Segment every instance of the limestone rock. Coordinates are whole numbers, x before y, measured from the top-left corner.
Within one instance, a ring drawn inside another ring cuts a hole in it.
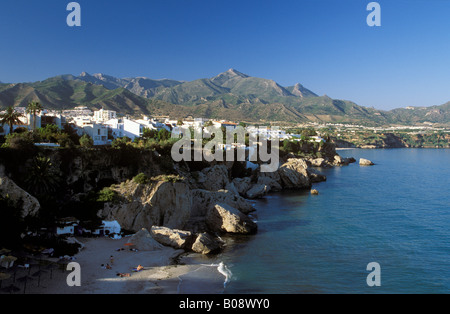
[[[324,167],[326,165],[325,160],[324,158],[315,158],[317,159],[313,159],[309,162],[311,162],[311,166],[314,167]]]
[[[168,227],[152,226],[151,231],[152,237],[158,242],[163,245],[172,247],[176,249],[188,249],[191,247],[193,239],[193,234],[188,231],[166,228]]]
[[[340,156],[339,155],[335,155],[334,158],[334,163],[337,164],[342,164],[344,163],[344,159]]]
[[[34,197],[18,186],[16,184],[13,180],[6,176],[2,176],[0,179],[0,195],[2,198],[6,198],[11,202],[12,206],[16,207],[21,209],[21,214],[22,218],[29,217],[29,216],[33,217],[37,215],[40,208],[40,204],[38,200]]]
[[[238,210],[226,204],[217,204],[212,208],[208,212],[206,218],[206,222],[210,229],[217,232],[224,232],[240,234],[250,234],[255,233],[257,229],[257,225],[247,216]]]
[[[349,158],[345,158],[346,162],[351,163],[355,163],[356,162],[355,158],[351,157],[347,157]]]
[[[108,220],[117,220],[121,226],[125,229],[137,232],[143,228],[149,229],[155,225],[163,226],[176,229],[182,229],[190,218],[192,203],[191,191],[187,184],[183,182],[175,182],[155,181],[148,184],[138,184],[133,181],[129,181],[113,188],[123,199],[117,204],[113,203],[107,203],[104,208],[99,214],[99,216]]]
[[[251,185],[251,179],[250,177],[247,177],[243,178],[234,178],[232,182],[236,188],[237,192],[242,196],[245,196],[245,193],[250,189]]]
[[[128,242],[134,244],[134,245],[138,250],[143,251],[148,251],[159,250],[163,248],[163,245],[158,242],[155,240],[147,229],[143,228],[132,236],[130,238]]]
[[[325,175],[323,175],[314,169],[312,168],[308,168],[309,177],[312,183],[316,183],[326,181],[327,179]]]
[[[250,199],[260,198],[270,191],[270,187],[264,184],[255,184],[246,192],[246,196]]]
[[[359,162],[360,165],[365,166],[371,166],[375,164],[371,161],[367,159],[361,158]]]
[[[279,168],[278,172],[280,176],[283,187],[289,189],[298,189],[307,188],[311,187],[311,183],[307,169],[308,169],[308,165],[303,159],[299,159],[291,158],[284,164]]]
[[[225,189],[229,182],[228,171],[227,167],[224,165],[214,165],[216,166],[206,168],[201,171],[202,175],[202,179],[203,188],[207,190],[214,191]]]
[[[242,212],[242,213],[247,214],[255,210],[251,203],[239,195],[227,190],[211,191],[199,189],[195,190],[192,190],[192,207],[191,216],[205,217],[209,209],[213,207],[219,203],[223,203],[235,208]]]
[[[209,254],[214,253],[220,250],[221,246],[220,242],[218,241],[208,233],[202,233],[197,236],[197,237],[193,245],[192,246],[192,251],[206,255]]]
[[[258,179],[257,183],[267,185],[270,189],[270,191],[280,191],[283,189],[281,183],[281,178],[278,170],[274,172],[263,172],[259,173]]]

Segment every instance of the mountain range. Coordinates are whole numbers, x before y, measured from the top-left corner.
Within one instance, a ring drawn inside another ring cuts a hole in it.
[[[292,86],[284,87],[272,80],[248,76],[232,68],[214,77],[185,82],[168,79],[157,80],[144,77],[128,78],[118,78],[103,74],[90,74],[83,72],[78,76],[70,75],[61,75],[37,82],[12,84],[0,83],[0,108],[11,106],[25,106],[31,101],[39,101],[45,108],[58,110],[69,109],[79,106],[86,106],[93,109],[100,108],[115,110],[121,114],[134,115],[168,115],[174,118],[181,118],[189,116],[252,122],[276,122],[281,123],[320,122],[349,123],[363,123],[367,125],[406,124],[412,125],[426,122],[444,124],[450,124],[450,102],[440,106],[391,110],[385,111],[360,106],[351,101],[334,99],[327,96],[320,96],[298,83]]]

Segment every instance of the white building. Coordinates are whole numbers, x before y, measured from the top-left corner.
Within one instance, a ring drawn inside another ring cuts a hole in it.
[[[154,119],[150,119],[146,116],[143,116],[143,119],[139,119],[134,121],[144,126],[144,128],[147,128],[152,130],[156,130],[158,128],[154,125],[158,123],[160,123],[153,120]]]
[[[123,133],[124,135],[132,140],[136,139],[134,138],[142,137],[144,129],[144,125],[141,124],[133,120],[128,119],[124,118],[126,119],[123,119]]]
[[[84,123],[82,127],[79,127],[77,133],[81,136],[85,134],[89,135],[93,140],[95,146],[100,145],[106,145],[110,144],[110,141],[108,141],[108,129],[106,125],[94,123],[90,122],[92,123]]]
[[[78,225],[80,221],[74,218],[65,218],[58,221],[58,225],[56,228],[56,234],[59,235],[74,235],[75,233],[75,229]]]
[[[120,138],[124,136],[124,124],[121,120],[117,119],[112,119],[103,123],[105,126],[111,130],[111,134],[113,138]]]
[[[114,111],[101,109],[97,111],[94,111],[94,120],[97,122],[104,122],[112,119],[116,119],[117,118],[117,114],[116,111]]]

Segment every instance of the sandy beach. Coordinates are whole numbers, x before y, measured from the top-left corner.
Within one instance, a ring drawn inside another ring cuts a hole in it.
[[[131,251],[125,244],[127,239],[114,240],[107,238],[78,238],[85,245],[84,249],[72,260],[81,266],[81,287],[68,287],[66,280],[71,271],[65,271],[61,268],[43,271],[39,278],[35,276],[38,266],[32,266],[31,271],[19,270],[16,274],[16,279],[29,274],[29,278],[26,283],[10,278],[2,282],[2,287],[6,287],[12,284],[21,290],[13,293],[22,293],[25,287],[25,294],[217,294],[223,292],[225,277],[218,269],[218,265],[202,264],[189,258],[183,260],[183,265],[175,265],[173,260],[183,254],[184,250],[177,250],[167,247],[152,251]],[[145,269],[137,273],[132,270],[140,264]],[[119,277],[117,273],[129,274],[129,277]],[[106,269],[101,265],[112,264],[110,269]],[[122,247],[124,250],[116,251]],[[113,256],[113,260],[111,264],[111,256]]]

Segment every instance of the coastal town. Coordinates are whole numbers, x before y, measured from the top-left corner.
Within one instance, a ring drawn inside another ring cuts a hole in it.
[[[68,110],[57,111],[44,109],[41,105],[39,111],[31,112],[25,107],[16,107],[12,110],[20,115],[17,123],[12,125],[13,131],[24,128],[28,130],[43,128],[47,125],[55,125],[61,130],[70,125],[80,137],[86,135],[91,138],[94,146],[111,146],[113,139],[126,138],[132,141],[143,137],[145,130],[158,132],[163,129],[170,133],[179,126],[194,128],[202,128],[209,126],[232,128],[248,124],[238,121],[230,121],[188,116],[182,119],[173,119],[168,116],[147,116],[135,117],[125,116],[115,111],[102,109],[92,110],[86,107],[78,107]],[[285,140],[294,141],[299,141],[303,130],[307,129],[316,131],[309,135],[309,141],[319,143],[324,141],[326,136],[332,137],[337,146],[343,145],[343,148],[353,147],[368,148],[385,148],[390,146],[377,145],[376,138],[389,134],[396,134],[409,139],[410,143],[397,143],[389,148],[402,147],[419,147],[448,148],[450,144],[450,129],[442,126],[435,126],[431,123],[426,123],[422,125],[408,126],[403,125],[383,126],[369,126],[356,124],[307,122],[290,126],[278,127],[276,132],[271,132],[271,125],[261,124],[269,130],[266,131],[270,138],[276,138],[281,142]],[[0,128],[0,136],[5,136],[10,133],[10,126],[5,122]],[[251,126],[246,131],[259,133],[258,126]],[[437,141],[431,143],[426,142],[426,137],[437,137]],[[59,143],[37,143],[41,145],[58,147]],[[425,143],[419,140],[425,136]],[[5,115],[4,110],[0,115]],[[415,144],[411,139],[415,139]]]
[[[48,125],[55,125],[62,130],[66,126],[70,125],[76,132],[79,136],[88,135],[93,141],[93,146],[111,145],[112,141],[119,138],[127,138],[133,141],[142,137],[145,130],[152,131],[159,131],[163,129],[169,132],[180,126],[192,128],[201,128],[209,126],[229,128],[233,129],[242,124],[239,122],[201,118],[187,117],[183,119],[172,119],[168,116],[153,116],[155,117],[143,116],[139,118],[125,116],[121,116],[116,111],[100,109],[94,111],[86,107],[77,107],[71,110],[56,111],[52,110],[48,110],[40,106],[38,111],[33,113],[29,112],[26,107],[16,107],[12,110],[19,115],[18,122],[12,125],[13,132],[20,128],[24,128],[30,130],[43,128]],[[289,134],[284,130],[270,131],[270,127],[267,127],[269,138],[277,138],[281,141],[288,139],[298,139],[301,137],[297,134]],[[6,123],[0,127],[0,136],[10,134],[10,126]],[[317,135],[313,135],[309,139],[314,142],[320,142],[325,140]],[[257,127],[251,127],[246,130],[255,133],[261,132]],[[5,115],[5,110],[0,115]],[[56,142],[54,146],[59,146]]]

